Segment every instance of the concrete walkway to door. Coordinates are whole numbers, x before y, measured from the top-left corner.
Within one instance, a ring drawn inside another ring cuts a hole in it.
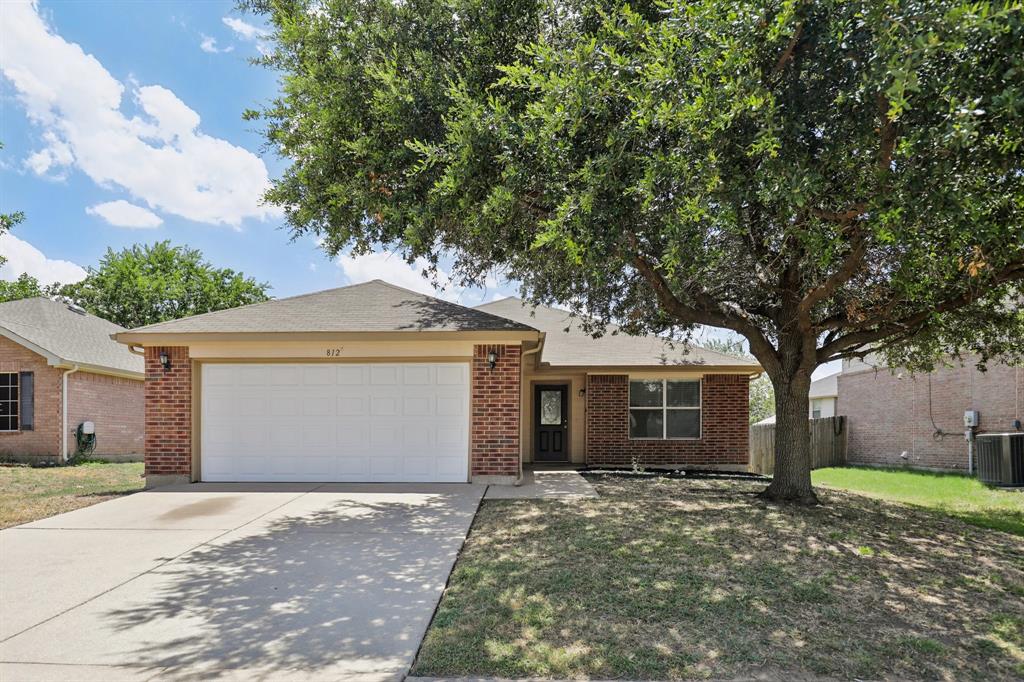
[[[485,489],[467,484],[197,484],[143,492],[0,532],[0,680],[236,679],[240,680],[401,679],[412,662]]]

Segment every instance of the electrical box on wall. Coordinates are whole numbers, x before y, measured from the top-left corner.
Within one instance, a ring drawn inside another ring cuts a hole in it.
[[[975,428],[979,426],[980,422],[980,413],[976,410],[968,410],[964,412],[963,422],[965,428]]]

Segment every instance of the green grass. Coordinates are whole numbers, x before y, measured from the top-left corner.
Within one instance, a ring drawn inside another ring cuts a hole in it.
[[[1024,667],[1024,538],[964,524],[940,514],[836,490],[821,489],[822,507],[805,509],[767,504],[754,495],[765,484],[748,480],[658,479],[590,475],[600,498],[565,503],[551,500],[488,500],[481,507],[411,672],[423,676],[594,679],[894,679],[1018,680]]]
[[[914,505],[955,517],[974,525],[1024,536],[1024,491],[1008,490],[985,486],[975,479],[960,475],[897,470],[854,468],[827,468],[812,472],[813,485],[846,490],[880,499]]]
[[[22,524],[107,500],[117,496],[141,490],[144,484],[142,463],[114,463],[88,462],[71,466],[53,467],[33,467],[22,465],[0,465],[0,528]]]

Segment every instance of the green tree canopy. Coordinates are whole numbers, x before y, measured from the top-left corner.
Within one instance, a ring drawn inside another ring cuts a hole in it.
[[[811,372],[821,363],[880,350],[914,366],[926,366],[941,354],[1020,355],[1024,337],[1019,284],[1024,275],[1024,32],[1021,3],[948,0],[642,0],[629,4],[596,0],[247,0],[243,5],[267,16],[277,48],[261,61],[281,74],[283,93],[260,112],[270,145],[291,163],[266,197],[284,208],[294,235],[318,235],[328,253],[397,245],[409,257],[452,257],[455,279],[469,285],[493,271],[522,283],[524,297],[540,303],[563,302],[600,323],[616,320],[626,332],[686,335],[699,324],[727,328],[745,337],[775,387],[778,427],[775,477],[765,494],[772,499],[812,502],[806,423]]]
[[[88,269],[88,276],[80,282],[62,287],[59,292],[91,313],[129,328],[268,300],[268,286],[231,269],[215,267],[204,260],[200,251],[186,246],[171,246],[168,240],[151,245],[135,245],[116,252],[109,248],[97,267]]]
[[[50,297],[55,296],[60,288],[59,284],[47,286],[42,286],[36,278],[26,273],[22,273],[17,279],[12,281],[0,280],[0,302],[43,296]]]

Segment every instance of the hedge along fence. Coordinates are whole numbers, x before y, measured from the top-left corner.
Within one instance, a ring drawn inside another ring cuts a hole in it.
[[[811,438],[811,468],[815,469],[845,465],[847,460],[847,440],[848,430],[845,416],[835,416],[808,420]],[[776,424],[755,424],[750,427],[750,472],[766,475],[772,475],[774,471]]]

